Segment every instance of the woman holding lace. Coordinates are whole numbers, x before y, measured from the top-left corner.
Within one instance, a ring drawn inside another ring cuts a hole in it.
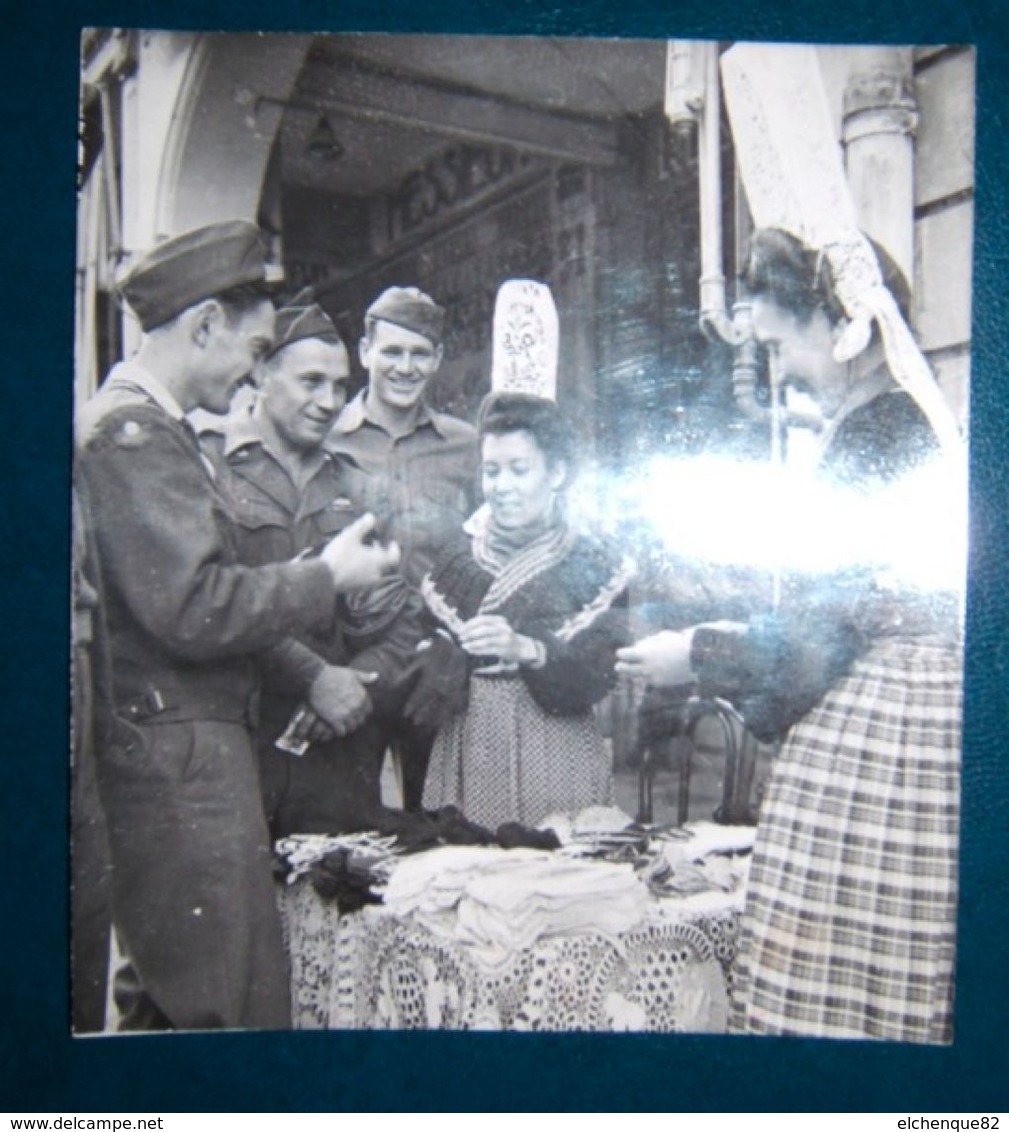
[[[486,504],[468,523],[425,580],[422,589],[435,629],[431,646],[422,656],[418,681],[406,709],[409,716],[439,725],[424,791],[425,809],[454,804],[470,819],[491,829],[511,820],[534,826],[549,814],[613,801],[612,764],[592,709],[614,684],[615,649],[626,641],[626,590],[632,566],[607,545],[575,531],[565,517],[564,497],[574,469],[573,437],[554,403],[544,398],[504,391],[487,397],[479,417],[483,488]]]
[[[758,738],[784,737],[762,805],[748,886],[735,985],[735,1028],[752,1033],[875,1038],[924,1042],[951,1041],[958,845],[961,673],[957,577],[944,590],[924,588],[881,568],[881,542],[895,533],[876,526],[872,539],[857,519],[838,539],[848,558],[827,574],[786,577],[777,611],[746,626],[702,626],[680,633],[662,633],[620,653],[618,668],[662,687],[698,680],[733,700]],[[757,231],[742,281],[752,301],[754,334],[770,354],[780,379],[813,394],[824,415],[818,474],[820,485],[859,501],[850,514],[866,515],[884,499],[915,499],[906,487],[940,456],[933,400],[909,395],[894,377],[902,362],[891,323],[877,332],[852,361],[837,360],[850,317],[838,296],[838,273],[850,265],[818,253],[782,230]],[[893,513],[901,537],[925,537],[937,557],[956,541],[936,497]],[[906,299],[906,283],[878,248],[876,261],[856,264],[869,278],[876,263],[892,296]],[[855,255],[874,254],[863,241]]]

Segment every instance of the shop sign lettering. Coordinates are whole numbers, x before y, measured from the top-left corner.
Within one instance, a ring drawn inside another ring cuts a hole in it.
[[[463,206],[475,203],[501,187],[522,178],[539,164],[533,158],[506,147],[486,147],[463,143],[450,147],[405,177],[395,191],[386,197],[387,217],[387,240],[391,243],[429,227],[437,220]]]

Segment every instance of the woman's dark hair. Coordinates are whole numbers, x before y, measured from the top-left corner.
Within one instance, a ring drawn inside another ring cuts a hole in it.
[[[746,264],[739,280],[749,297],[766,296],[797,318],[801,324],[807,324],[817,309],[823,309],[833,325],[846,315],[836,295],[831,268],[827,258],[814,249],[809,248],[793,235],[781,229],[765,228],[753,232]],[[884,284],[891,292],[905,320],[909,318],[910,290],[906,278],[891,256],[878,244],[869,238],[879,264]]]
[[[563,463],[568,468],[567,482],[571,479],[574,467],[575,446],[572,431],[553,401],[533,395],[515,392],[490,393],[484,398],[478,414],[477,425],[481,440],[488,435],[498,435],[525,430],[531,434],[551,467]]]

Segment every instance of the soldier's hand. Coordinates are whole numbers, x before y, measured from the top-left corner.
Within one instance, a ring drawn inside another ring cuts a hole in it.
[[[377,680],[377,674],[338,666],[327,666],[318,675],[312,685],[309,694],[309,704],[318,716],[331,727],[336,736],[341,737],[351,733],[364,723],[371,713],[372,703],[366,688]]]
[[[344,592],[374,585],[384,576],[395,570],[400,560],[400,548],[395,542],[384,544],[368,540],[376,525],[375,516],[369,513],[362,516],[343,530],[324,547],[320,555],[321,559],[329,567],[337,589]]]
[[[334,731],[309,705],[303,704],[296,713],[290,728],[291,736],[295,741],[304,741],[310,743],[326,742],[334,738]]]

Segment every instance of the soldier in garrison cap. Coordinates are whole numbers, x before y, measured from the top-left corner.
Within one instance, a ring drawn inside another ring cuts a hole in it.
[[[98,752],[99,787],[108,822],[115,926],[128,963],[116,978],[122,1029],[287,1028],[290,1024],[288,972],[271,876],[270,848],[259,792],[251,734],[257,720],[256,657],[266,651],[323,718],[339,719],[341,704],[332,669],[290,637],[332,610],[338,593],[374,583],[398,560],[397,548],[365,544],[375,520],[365,515],[328,543],[314,559],[249,568],[239,562],[236,524],[185,415],[196,408],[225,413],[235,389],[274,344],[274,309],[268,293],[265,249],[255,225],[230,220],[180,235],[143,256],[121,284],[121,292],[145,332],[137,356],[116,366],[98,394],[82,409],[78,424],[78,468],[89,493],[110,643],[115,709],[135,726],[133,742],[111,743]]]
[[[341,597],[330,611],[320,611],[317,623],[299,636],[302,643],[337,668],[344,686],[345,714],[333,723],[336,735],[321,729],[295,693],[269,671],[264,673],[258,746],[259,774],[267,819],[274,839],[294,833],[335,833],[375,828],[381,808],[380,774],[385,742],[379,723],[390,695],[421,639],[421,602],[397,573],[378,585]],[[348,491],[348,458],[326,454],[322,444],[345,401],[350,369],[348,352],[333,322],[307,291],[277,311],[274,346],[252,371],[257,396],[249,413],[227,418],[222,429],[202,433],[204,448],[215,464],[218,483],[231,497],[237,522],[240,559],[248,565],[287,561],[343,529],[361,513]],[[298,721],[289,739],[309,743],[300,758],[281,739],[291,718]]]
[[[363,471],[351,487],[367,506],[387,519],[390,533],[402,547],[404,575],[417,587],[443,548],[479,504],[477,435],[471,424],[430,408],[425,395],[442,362],[445,312],[430,296],[414,287],[393,286],[382,292],[365,313],[365,333],[359,344],[359,358],[368,375],[368,385],[341,413],[327,444],[333,452],[352,457]],[[405,807],[419,808],[432,735],[407,723],[393,725],[393,748],[398,752]]]

